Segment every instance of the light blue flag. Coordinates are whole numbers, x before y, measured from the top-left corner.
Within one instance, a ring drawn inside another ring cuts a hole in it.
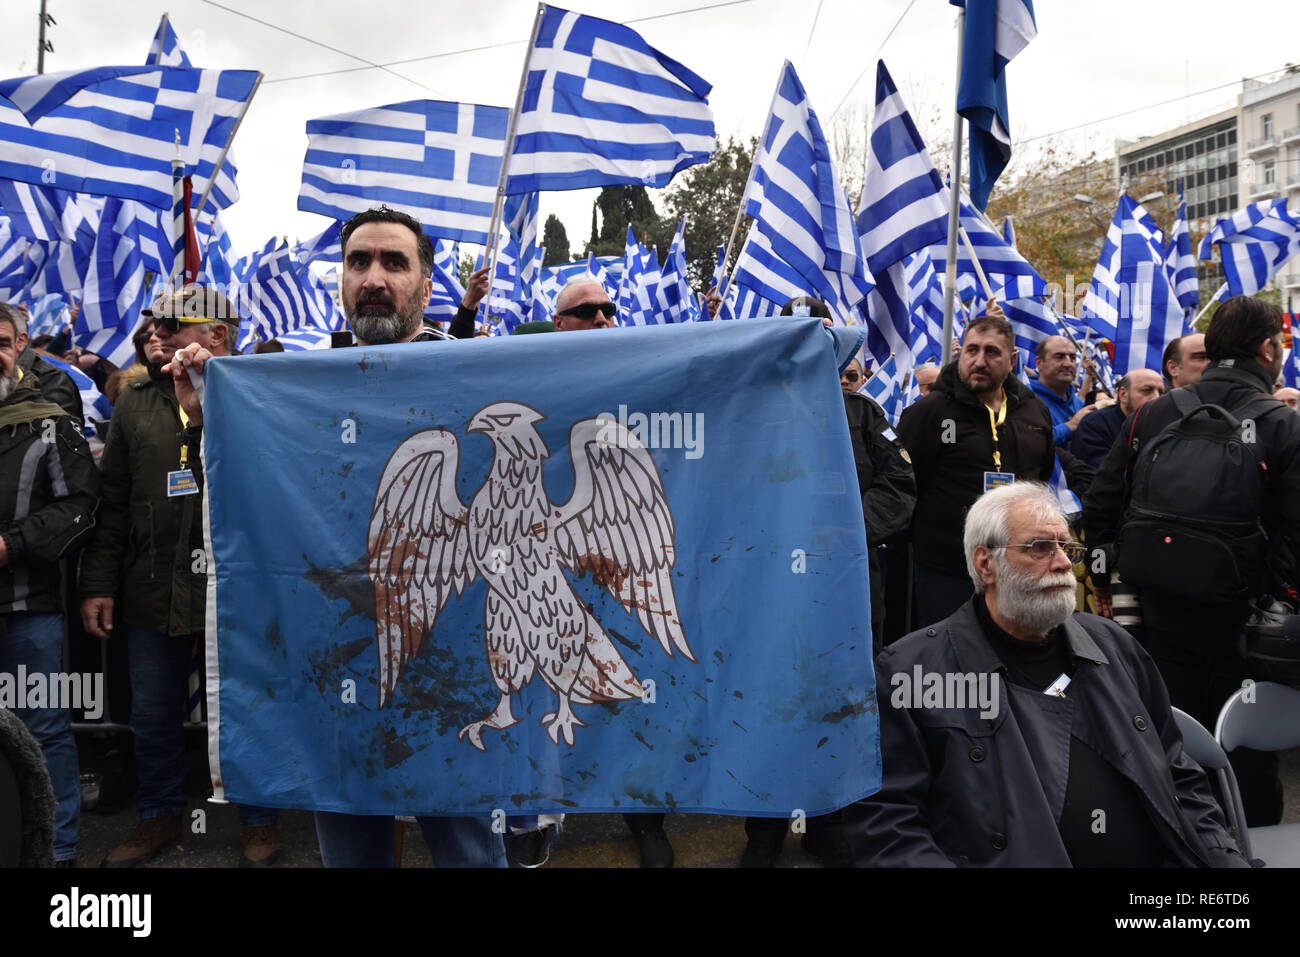
[[[1007,64],[1038,34],[1031,0],[949,0],[953,5],[964,7],[966,12],[961,54],[957,104],[957,112],[968,120],[971,195],[976,208],[984,211],[994,184],[1010,159],[1011,146],[1005,72]]]
[[[711,86],[681,64],[648,45],[640,35],[624,25],[544,5],[534,44],[527,56],[522,103],[518,118],[505,191],[511,194],[541,190],[562,190],[621,184],[664,188],[679,170],[708,160],[716,146],[713,118],[706,99]]]
[[[1210,259],[1212,247],[1218,245],[1226,281],[1215,297],[1221,301],[1236,295],[1255,295],[1286,261],[1300,252],[1300,224],[1289,211],[1284,197],[1248,205],[1231,216],[1219,220],[1203,239],[1199,251],[1199,259]]]
[[[876,791],[881,777],[863,516],[836,372],[861,343],[861,330],[831,330],[809,320],[690,324],[446,344],[417,344],[213,360],[206,370],[204,457],[210,543],[207,666],[210,751],[216,797],[257,806],[378,814],[469,814],[667,810],[781,817],[823,814]],[[781,423],[763,442],[752,441],[754,422]],[[737,376],[771,388],[733,389]],[[637,376],[617,374],[635,355]]]
[[[1190,231],[1187,223],[1186,205],[1180,180],[1179,185],[1179,202],[1176,217],[1165,253],[1166,267],[1170,274],[1178,301],[1183,308],[1186,320],[1190,323],[1195,316],[1199,305],[1199,290],[1195,255],[1192,248]]]
[[[172,159],[176,154],[175,135],[181,133],[180,153],[196,196],[201,196],[213,171],[215,160],[229,140],[262,74],[251,71],[186,69],[178,66],[107,67],[0,81],[0,178],[128,199],[169,210],[172,204]],[[223,208],[237,200],[218,179],[208,198],[213,208]]]
[[[734,279],[782,303],[802,294],[827,302],[833,316],[841,322],[869,291],[872,282],[854,226],[853,217],[838,178],[822,128],[792,65],[785,61],[744,198],[746,214],[755,219],[734,270]]]

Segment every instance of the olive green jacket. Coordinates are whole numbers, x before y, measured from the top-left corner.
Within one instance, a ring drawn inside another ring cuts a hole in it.
[[[179,470],[182,443],[189,444],[188,466],[201,478],[196,443],[187,441],[171,379],[151,370],[151,376],[134,381],[121,392],[112,416],[101,465],[103,483],[94,536],[82,556],[79,584],[80,597],[116,597],[125,622],[173,635],[190,635],[205,629],[206,565],[204,557],[202,493],[168,498],[168,473]]]

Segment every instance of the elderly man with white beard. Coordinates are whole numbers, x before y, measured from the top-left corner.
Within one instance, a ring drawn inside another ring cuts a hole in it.
[[[880,792],[846,809],[846,831],[858,866],[1247,867],[1229,835],[1202,770],[1185,755],[1162,679],[1150,658],[1123,629],[1103,618],[1076,612],[1072,566],[1079,552],[1054,496],[1041,483],[1019,482],[983,494],[966,515],[963,540],[967,568],[977,593],[952,616],[889,645],[876,659],[884,781]]]

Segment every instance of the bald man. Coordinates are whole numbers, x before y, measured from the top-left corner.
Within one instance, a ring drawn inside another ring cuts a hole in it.
[[[1154,370],[1137,368],[1123,377],[1116,384],[1116,402],[1087,417],[1080,425],[1074,436],[1072,449],[1076,456],[1095,468],[1099,467],[1122,430],[1123,424],[1131,414],[1148,402],[1167,392],[1162,376]]]
[[[1274,397],[1282,401],[1292,409],[1297,409],[1297,399],[1300,399],[1300,390],[1288,387],[1280,387],[1274,391]]]

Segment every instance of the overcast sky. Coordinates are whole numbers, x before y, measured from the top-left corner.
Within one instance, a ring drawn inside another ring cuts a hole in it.
[[[196,66],[261,70],[266,76],[235,141],[242,199],[223,216],[237,252],[243,254],[275,234],[304,239],[326,227],[325,218],[296,210],[307,119],[421,98],[513,106],[536,4],[523,0],[340,2],[336,0],[176,0],[170,3],[48,0],[54,53],[46,55],[46,72],[143,62],[162,12],[166,12]],[[1233,105],[1243,77],[1273,72],[1300,59],[1293,0],[1238,0],[1230,5],[1204,0],[1090,0],[1086,4],[1041,0],[1036,6],[1039,35],[1008,68],[1013,144],[1053,140],[1073,150],[1113,154],[1113,140],[1148,135]],[[955,7],[938,0],[865,0],[741,0],[712,7],[717,0],[590,0],[575,10],[631,24],[651,43],[714,84],[710,99],[720,137],[758,135],[782,61],[791,58],[824,125],[861,74],[843,109],[864,112],[873,99],[876,54],[885,60],[903,96],[916,113],[943,108],[950,122],[955,70]],[[0,61],[7,77],[36,73],[38,0],[6,0],[0,13]],[[576,251],[589,232],[592,191],[541,194],[541,215],[554,212],[564,221]],[[387,71],[364,66],[416,59]]]

